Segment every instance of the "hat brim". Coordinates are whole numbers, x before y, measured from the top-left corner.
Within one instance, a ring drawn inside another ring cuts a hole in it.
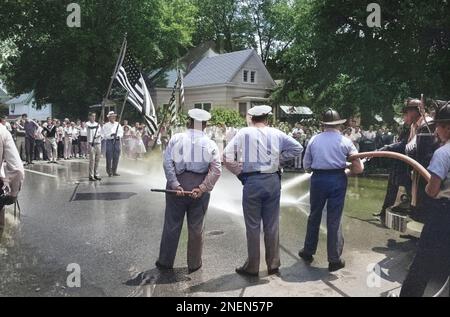
[[[248,113],[249,116],[254,117],[262,117],[266,116],[273,115],[273,112],[269,112],[271,113],[261,114],[257,115]]]
[[[347,121],[347,119],[343,119],[343,120],[334,121],[330,122],[327,122],[321,121],[321,124],[326,125],[331,125],[329,126],[336,125],[341,125],[346,123]]]
[[[428,125],[431,125],[439,123],[450,123],[450,119],[435,119],[433,120],[429,122],[428,121]]]

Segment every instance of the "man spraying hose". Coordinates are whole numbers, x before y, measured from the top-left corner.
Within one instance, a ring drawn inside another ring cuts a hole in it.
[[[341,258],[344,245],[344,240],[341,228],[341,222],[348,182],[345,171],[349,157],[358,153],[357,149],[352,142],[341,134],[339,129],[347,120],[342,119],[337,111],[330,109],[324,114],[322,121],[324,132],[312,138],[307,147],[304,160],[304,169],[314,172],[311,181],[311,212],[308,221],[308,227],[304,247],[298,254],[307,263],[313,263],[313,256],[317,251],[319,232],[323,209],[327,204],[327,240],[329,272],[337,271],[345,267],[345,261]],[[363,164],[359,158],[352,159],[351,173],[358,174],[363,172],[364,168]]]
[[[419,297],[423,295],[427,285],[433,276],[446,276],[450,275],[450,103],[439,110],[434,121],[437,125],[436,129],[436,133],[440,140],[444,145],[435,152],[432,158],[428,169],[431,174],[431,179],[425,189],[426,194],[424,202],[426,212],[425,225],[421,235],[416,256],[403,285],[400,296],[403,297]]]

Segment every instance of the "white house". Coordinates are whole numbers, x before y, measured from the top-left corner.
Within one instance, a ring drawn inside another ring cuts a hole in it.
[[[190,64],[184,78],[185,94],[185,111],[194,108],[200,108],[208,111],[216,107],[225,107],[237,110],[244,116],[249,108],[255,105],[268,103],[268,97],[276,84],[256,51],[251,49],[223,54],[218,54],[209,49],[197,60]],[[173,85],[176,79],[176,71],[172,70],[164,73],[165,79],[162,85],[155,80],[156,76],[150,79],[157,84],[152,93],[153,100],[157,106],[162,106],[167,104],[171,96]]]
[[[47,118],[52,116],[52,104],[43,105],[40,109],[36,109],[36,104],[34,96],[34,92],[33,92],[23,94],[10,100],[4,103],[9,106],[9,117],[12,119],[16,118],[26,113],[30,119],[34,119],[40,121],[46,120]]]

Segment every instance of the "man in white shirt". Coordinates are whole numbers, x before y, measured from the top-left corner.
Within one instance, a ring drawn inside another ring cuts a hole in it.
[[[11,134],[4,125],[0,125],[0,161],[3,162],[1,167],[0,180],[1,185],[0,188],[0,233],[4,225],[4,206],[11,205],[17,201],[17,196],[21,188],[24,178],[24,169],[23,164]]]
[[[64,122],[64,159],[66,160],[70,159],[72,151],[72,134],[73,132],[70,121],[69,119],[65,119]]]
[[[251,118],[252,126],[240,130],[227,146],[224,155],[224,164],[227,169],[237,176],[244,186],[243,193],[243,208],[246,227],[248,258],[244,265],[236,269],[236,273],[246,276],[258,276],[260,268],[260,250],[261,224],[263,224],[266,262],[269,275],[278,274],[280,265],[279,223],[280,213],[281,178],[280,170],[282,165],[296,157],[301,156],[303,148],[296,140],[277,129],[269,127],[269,117],[272,113],[272,106],[258,106],[249,110],[248,114]],[[241,154],[241,159],[235,159]]]
[[[109,122],[103,126],[103,136],[106,140],[106,170],[109,177],[116,176],[120,176],[117,172],[121,151],[121,141],[120,141],[124,134],[122,126],[117,122],[116,123],[117,116],[114,112],[110,112],[107,117],[108,117]]]
[[[99,123],[96,122],[96,114],[92,112],[89,116],[89,120],[86,124],[89,159],[89,181],[100,181],[101,179],[100,175],[98,171],[98,167],[101,155],[102,128]]]
[[[363,136],[367,139],[371,141],[375,141],[376,135],[376,130],[375,132],[373,126],[370,126],[369,130],[364,132],[363,131]]]

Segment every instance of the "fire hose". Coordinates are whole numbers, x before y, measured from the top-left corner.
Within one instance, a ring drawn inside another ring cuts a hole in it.
[[[431,177],[430,173],[419,163],[413,159],[403,154],[398,153],[394,152],[382,151],[378,151],[374,152],[369,152],[356,154],[349,157],[349,162],[357,159],[372,158],[387,158],[399,160],[409,165],[416,171],[425,179],[427,183],[430,181]]]

